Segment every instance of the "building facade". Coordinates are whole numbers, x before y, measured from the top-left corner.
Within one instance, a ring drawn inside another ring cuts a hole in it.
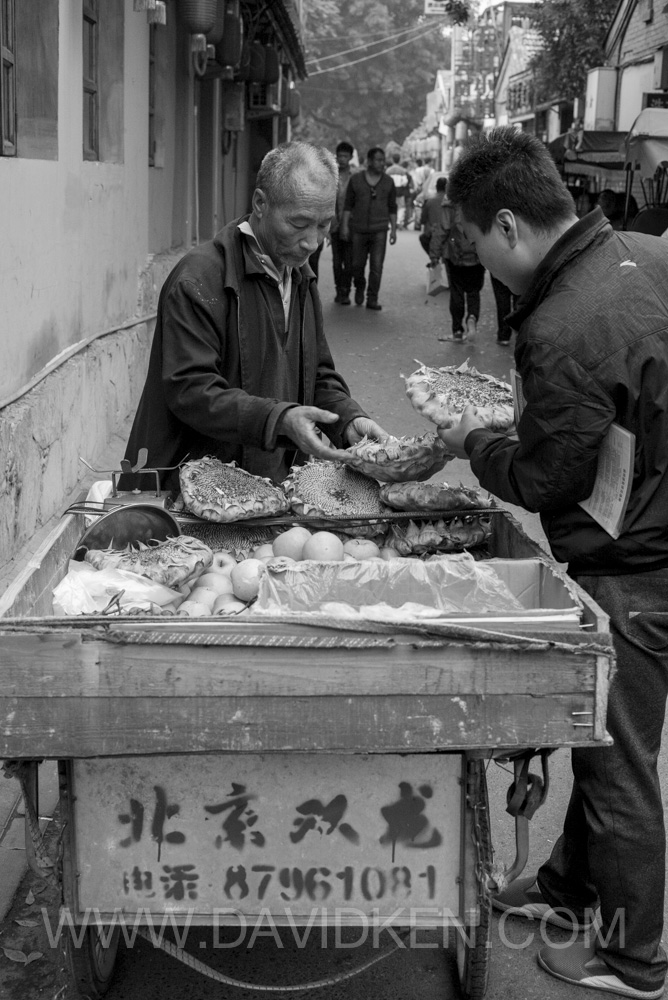
[[[0,296],[4,363],[0,368],[0,571],[41,527],[61,511],[81,476],[80,456],[93,460],[134,409],[143,381],[160,286],[179,255],[249,209],[256,171],[265,152],[290,136],[290,124],[298,110],[296,82],[305,74],[298,7],[289,0],[217,0],[214,25],[205,35],[185,17],[179,0],[0,0],[0,213],[3,238],[0,244]]]

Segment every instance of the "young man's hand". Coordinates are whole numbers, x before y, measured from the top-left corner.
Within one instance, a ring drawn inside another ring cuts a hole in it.
[[[485,426],[483,422],[477,415],[477,408],[472,405],[467,405],[464,410],[460,421],[455,427],[446,430],[439,427],[437,434],[450,452],[459,458],[467,459],[468,455],[464,446],[465,439],[471,431]]]

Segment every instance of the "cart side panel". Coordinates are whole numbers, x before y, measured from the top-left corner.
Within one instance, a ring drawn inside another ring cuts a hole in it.
[[[71,818],[76,834],[72,843],[77,880],[70,893],[77,916],[92,908],[107,914],[122,911],[125,916],[164,913],[187,919],[199,914],[221,915],[221,909],[250,916],[270,913],[276,921],[344,923],[346,917],[391,919],[396,923],[411,924],[417,912],[428,907],[432,915],[457,914],[461,794],[458,755],[357,755],[345,758],[287,754],[245,756],[169,756],[73,761]]]

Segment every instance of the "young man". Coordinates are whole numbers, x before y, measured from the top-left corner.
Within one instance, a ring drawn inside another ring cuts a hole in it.
[[[252,214],[227,224],[213,239],[190,250],[170,273],[162,289],[147,376],[125,455],[134,464],[140,448],[148,448],[148,467],[173,468],[187,456],[194,459],[211,454],[225,462],[236,461],[248,472],[282,482],[294,462],[309,454],[324,459],[341,458],[341,450],[366,435],[382,440],[386,435],[351,398],[346,383],[336,370],[323,332],[322,311],[315,279],[307,261],[327,235],[334,213],[338,168],[331,152],[305,142],[289,142],[270,151],[262,161],[252,199]],[[145,485],[145,476],[121,476],[122,489]],[[163,477],[164,488],[178,487],[178,471],[172,470]],[[334,444],[330,447],[320,436],[321,429]]]
[[[340,235],[344,240],[352,236],[352,269],[355,288],[355,305],[363,305],[366,288],[366,308],[377,311],[382,309],[378,297],[386,248],[388,225],[390,230],[389,245],[395,245],[397,224],[396,189],[392,179],[385,174],[385,153],[380,147],[373,147],[368,151],[366,169],[358,171],[349,181],[346,193]],[[369,262],[368,288],[365,273],[367,258]]]
[[[578,941],[541,948],[538,964],[555,977],[584,987],[650,1000],[662,996],[667,964],[662,942],[665,867],[664,817],[657,768],[668,682],[668,244],[642,234],[615,232],[598,208],[580,220],[546,148],[534,137],[504,126],[474,140],[453,167],[447,193],[460,210],[466,235],[473,240],[482,263],[521,300],[509,321],[517,331],[515,358],[526,402],[515,437],[484,430],[473,407],[467,407],[458,427],[438,433],[451,450],[468,459],[481,485],[503,500],[539,512],[554,555],[609,615],[618,665],[609,690],[607,726],[613,746],[572,751],[574,783],[562,833],[537,876],[519,880],[495,897],[495,907],[580,930],[599,904],[601,926]],[[636,436],[631,496],[620,536],[614,540],[578,504],[592,493],[600,448],[614,420]]]
[[[336,159],[338,167],[338,180],[335,215],[331,225],[330,234],[335,290],[336,288],[335,303],[342,305],[349,305],[352,280],[352,246],[349,238],[345,239],[341,236],[341,225],[346,192],[348,183],[354,171],[351,165],[351,160],[354,150],[352,145],[346,141],[341,141],[336,148]]]

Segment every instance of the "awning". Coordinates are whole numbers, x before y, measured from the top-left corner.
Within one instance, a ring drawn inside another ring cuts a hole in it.
[[[592,173],[590,169],[579,171],[578,167],[586,164],[594,168],[598,167],[607,170],[624,170],[624,162],[620,149],[626,137],[626,133],[603,131],[584,131],[577,133],[568,132],[559,136],[548,144],[548,148],[558,166],[562,166],[570,173]]]
[[[629,131],[620,150],[624,152],[626,166],[638,172],[645,178],[653,178],[659,168],[668,169],[668,109],[648,108],[642,111]]]

